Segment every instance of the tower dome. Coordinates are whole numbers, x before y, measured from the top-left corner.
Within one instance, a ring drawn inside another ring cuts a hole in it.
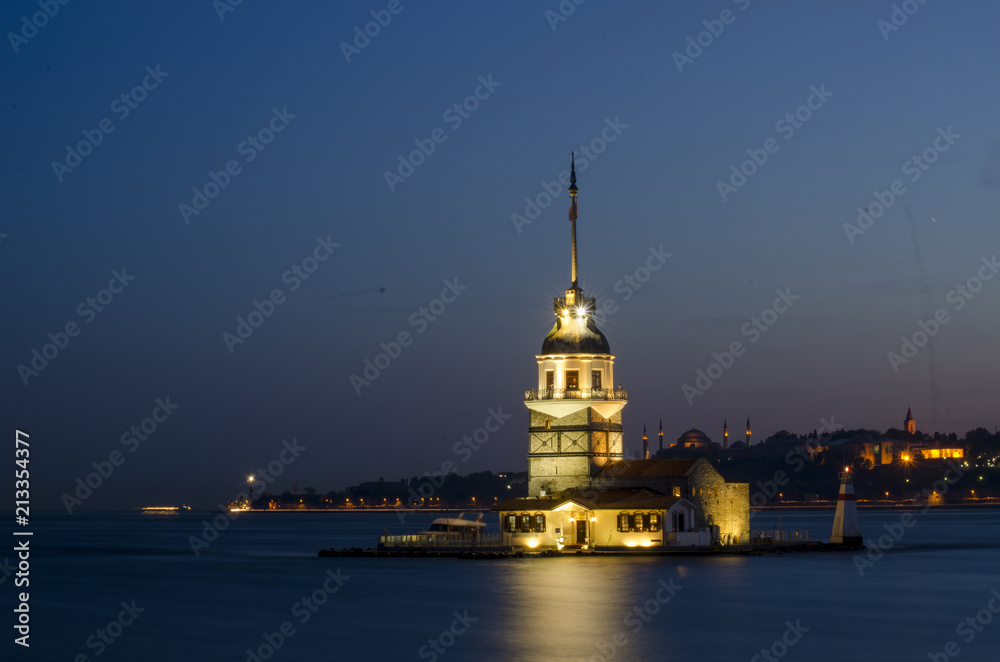
[[[610,354],[611,352],[607,338],[597,327],[590,315],[566,309],[562,311],[556,310],[557,317],[555,325],[545,338],[541,351],[541,355],[562,354]],[[593,302],[592,298],[585,301]]]

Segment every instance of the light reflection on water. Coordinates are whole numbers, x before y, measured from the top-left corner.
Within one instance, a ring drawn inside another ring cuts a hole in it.
[[[71,659],[89,651],[84,641],[116,614],[119,601],[135,599],[148,610],[98,660],[248,660],[247,649],[258,645],[285,620],[292,620],[297,631],[271,660],[431,659],[424,645],[447,630],[458,613],[477,619],[438,657],[443,662],[458,660],[747,660],[780,638],[790,620],[810,629],[782,660],[920,660],[955,639],[963,649],[959,661],[995,660],[1000,643],[1000,616],[967,644],[955,635],[956,624],[986,606],[992,588],[1000,588],[1000,510],[938,511],[922,515],[892,550],[860,576],[852,553],[703,557],[571,557],[476,561],[449,559],[318,559],[315,552],[322,547],[368,546],[385,528],[394,533],[424,527],[434,516],[412,516],[402,523],[393,515],[249,515],[236,520],[198,559],[192,555],[187,536],[200,534],[204,513],[154,520],[134,515],[50,516],[38,519],[32,570],[33,647],[39,659]],[[338,567],[352,579],[304,624],[292,617],[293,603],[320,587],[326,571]],[[783,514],[782,527],[805,528],[827,536],[833,512]],[[861,511],[865,536],[878,536],[899,519],[900,511]],[[682,587],[667,605],[654,602],[662,582]],[[758,512],[753,525],[768,529],[778,515]]]

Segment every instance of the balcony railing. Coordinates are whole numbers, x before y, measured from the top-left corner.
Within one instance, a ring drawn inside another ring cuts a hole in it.
[[[536,389],[529,389],[525,391],[525,401],[564,399],[622,400],[627,400],[627,391],[620,387],[616,389],[568,389],[562,388]]]

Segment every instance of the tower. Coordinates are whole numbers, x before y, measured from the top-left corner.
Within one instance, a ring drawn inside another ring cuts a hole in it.
[[[907,415],[904,421],[904,428],[907,434],[912,435],[916,435],[916,424],[914,418],[913,420],[911,409],[908,407]]]
[[[544,340],[541,353],[536,355],[539,387],[525,391],[525,404],[529,411],[529,496],[554,493],[573,488],[588,487],[592,477],[606,465],[623,459],[621,412],[626,403],[626,391],[614,388],[613,357],[607,340],[593,320],[597,300],[586,296],[579,286],[576,238],[577,196],[575,157],[571,157],[569,194],[572,200],[569,215],[571,226],[571,284],[562,297],[554,299],[555,324]]]
[[[751,446],[751,429],[750,420],[748,416],[746,427],[746,443],[748,447]]]
[[[859,522],[852,478],[848,469],[840,474],[840,488],[833,527],[830,539],[831,543],[847,545],[853,547],[860,547],[862,543],[862,535]]]
[[[659,451],[663,451],[663,436],[662,417],[659,423],[659,432],[658,434],[659,438]]]
[[[727,420],[725,418],[724,421],[723,444],[723,449],[729,449],[728,435],[729,437]]]
[[[644,423],[642,440],[643,442],[643,459],[648,461],[649,457],[649,449],[648,438],[646,432],[646,427]]]

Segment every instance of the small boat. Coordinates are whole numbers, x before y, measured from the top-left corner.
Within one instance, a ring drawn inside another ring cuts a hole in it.
[[[167,515],[176,514],[182,511],[190,511],[191,507],[184,505],[179,506],[153,506],[143,507],[140,509],[143,514],[160,515]]]
[[[464,513],[460,513],[457,517],[443,517],[435,519],[426,531],[422,531],[417,535],[427,535],[446,538],[470,537],[476,537],[485,532],[487,524],[482,521],[482,514],[475,520],[464,519]]]

